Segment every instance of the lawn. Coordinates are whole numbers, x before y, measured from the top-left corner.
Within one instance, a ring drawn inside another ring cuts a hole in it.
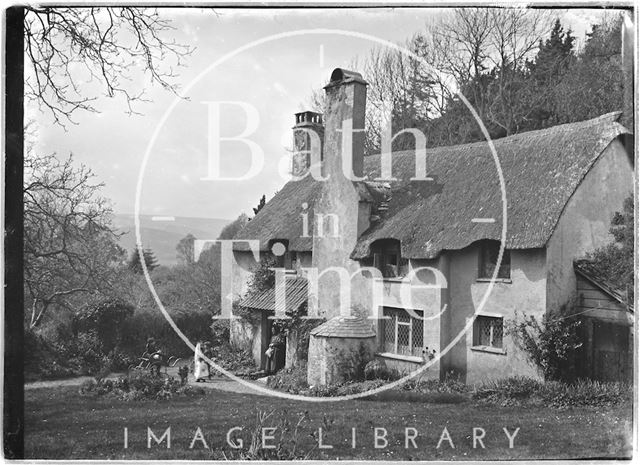
[[[445,404],[368,400],[323,404],[291,401],[269,397],[210,390],[204,396],[160,401],[126,402],[103,397],[95,398],[80,396],[76,386],[59,387],[32,389],[25,392],[25,449],[27,458],[50,459],[219,459],[241,457],[226,442],[227,431],[238,426],[246,428],[241,432],[233,432],[233,436],[243,438],[246,451],[257,422],[257,412],[276,412],[260,425],[279,427],[274,440],[266,439],[266,445],[277,443],[281,433],[285,452],[291,452],[293,431],[300,415],[307,414],[299,427],[296,456],[310,452],[309,459],[429,460],[610,458],[631,456],[631,406],[625,405],[608,408],[585,407],[563,410],[540,407],[500,407],[472,402]],[[171,448],[167,450],[166,441],[147,449],[147,426],[159,439],[169,425],[171,429]],[[386,429],[388,446],[375,449],[375,427]],[[473,427],[484,429],[483,447],[473,448]],[[416,428],[415,446],[410,440],[405,449],[405,428]],[[209,449],[205,449],[202,441],[196,441],[193,448],[189,447],[199,426]],[[323,427],[323,444],[333,445],[332,449],[318,449],[318,427]],[[520,427],[511,449],[503,427],[511,434]],[[128,428],[128,448],[124,448],[124,427]],[[356,428],[356,446],[352,449],[352,428]],[[451,441],[445,437],[437,448],[445,427]],[[290,421],[289,429],[283,432],[283,421]]]

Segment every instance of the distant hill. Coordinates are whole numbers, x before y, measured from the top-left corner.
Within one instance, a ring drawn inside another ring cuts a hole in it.
[[[212,218],[174,217],[174,221],[155,221],[151,215],[140,215],[141,226],[140,230],[143,247],[152,249],[159,263],[163,265],[172,265],[176,263],[176,246],[180,240],[190,233],[198,239],[213,239],[217,238],[223,227],[233,220]],[[126,214],[115,214],[113,223],[119,231],[125,233],[120,239],[120,245],[130,254],[136,244],[134,215]]]

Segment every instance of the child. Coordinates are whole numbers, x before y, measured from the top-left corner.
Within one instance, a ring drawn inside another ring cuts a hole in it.
[[[196,382],[205,382],[205,378],[209,378],[209,365],[205,362],[201,346],[201,342],[198,342],[195,348],[194,361],[195,366],[194,369],[194,375]]]

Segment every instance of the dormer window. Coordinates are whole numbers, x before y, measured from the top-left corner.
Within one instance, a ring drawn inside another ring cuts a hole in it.
[[[374,242],[371,247],[373,261],[371,265],[379,270],[384,278],[391,278],[405,276],[408,261],[401,256],[400,241],[393,239],[386,239]]]
[[[273,240],[271,244],[270,249],[275,259],[275,267],[280,268],[284,268],[288,270],[294,269],[294,266],[297,259],[296,253],[289,250],[289,244],[288,240]]]
[[[500,248],[500,241],[487,240],[480,243],[480,249],[479,272],[478,277],[481,279],[491,279],[498,263],[498,260]],[[510,252],[508,249],[504,249],[502,258],[496,278],[499,279],[505,279],[507,280],[511,278],[510,269]]]

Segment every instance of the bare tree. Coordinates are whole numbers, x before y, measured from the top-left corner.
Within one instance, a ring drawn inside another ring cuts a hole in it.
[[[173,29],[169,20],[163,19],[156,9],[128,7],[68,8],[26,6],[24,18],[25,54],[27,61],[25,68],[26,97],[38,103],[41,108],[48,110],[57,123],[74,122],[72,116],[77,110],[98,111],[94,105],[99,93],[88,95],[89,89],[97,84],[108,98],[120,95],[125,98],[129,113],[135,113],[132,103],[145,99],[144,90],[130,84],[141,70],[151,81],[174,93],[179,89],[174,82],[175,68],[182,65],[182,58],[194,51],[189,47],[164,38],[165,33]]]
[[[123,260],[124,252],[116,243],[117,236],[111,225],[111,210],[106,200],[98,195],[102,185],[93,182],[93,174],[85,166],[75,167],[71,156],[63,162],[56,159],[54,155],[42,156],[31,155],[27,159],[25,167],[24,202],[24,266],[25,304],[29,306],[31,314],[29,324],[31,328],[38,326],[52,307],[65,307],[74,311],[74,300],[78,295],[104,291],[115,286],[115,269]]]
[[[453,10],[450,16],[426,32],[433,46],[433,63],[441,74],[441,79],[449,82],[455,92],[462,90],[475,107],[481,117],[502,128],[507,136],[517,131],[517,122],[524,118],[532,106],[525,105],[519,93],[527,61],[534,57],[541,40],[550,33],[552,25],[551,16],[547,11],[519,8],[466,8]]]

